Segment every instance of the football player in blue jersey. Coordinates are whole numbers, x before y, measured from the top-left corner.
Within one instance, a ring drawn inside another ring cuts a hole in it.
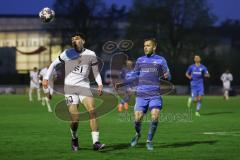
[[[128,102],[129,102],[131,96],[131,92],[129,91],[131,88],[131,86],[127,86],[129,85],[125,86],[124,86],[123,90],[124,94],[123,92],[123,98],[121,99],[119,104],[118,105],[118,112],[122,112],[124,108],[127,112],[129,106]],[[121,78],[123,81],[127,79],[128,79],[129,74],[131,77],[131,73],[133,69],[133,62],[131,60],[127,60],[126,63],[126,67],[123,68],[121,72]]]
[[[202,104],[202,97],[204,94],[204,77],[209,78],[210,76],[210,75],[206,67],[202,64],[201,63],[201,58],[199,55],[195,55],[194,58],[194,60],[195,64],[190,65],[187,70],[186,75],[186,77],[190,80],[191,96],[192,97],[189,97],[187,105],[190,107],[192,102],[196,102],[197,104],[197,108],[195,114],[196,116],[200,116],[200,112],[199,114]]]
[[[129,83],[137,80],[136,93],[136,100],[134,109],[135,119],[135,129],[136,133],[131,142],[131,146],[133,147],[137,145],[138,141],[141,136],[141,125],[144,114],[150,109],[151,115],[151,120],[149,128],[148,136],[147,137],[146,146],[148,150],[153,150],[152,141],[158,125],[158,120],[160,112],[162,108],[162,99],[160,93],[160,79],[169,79],[170,75],[169,69],[165,58],[156,54],[157,42],[154,38],[144,39],[144,51],[145,55],[137,59],[131,78],[125,83]],[[124,84],[116,84],[116,88]]]

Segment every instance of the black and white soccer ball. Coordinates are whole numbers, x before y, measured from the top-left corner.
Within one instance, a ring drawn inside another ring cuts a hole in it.
[[[47,23],[51,22],[51,20],[52,22],[55,16],[55,14],[54,10],[51,9],[47,7],[43,8],[39,13],[39,16],[42,22]]]

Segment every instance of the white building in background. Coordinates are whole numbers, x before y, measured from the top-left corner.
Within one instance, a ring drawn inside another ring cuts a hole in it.
[[[26,72],[34,67],[40,68],[51,61],[57,57],[60,51],[60,46],[56,45],[50,45],[52,41],[58,41],[55,39],[51,38],[50,34],[45,31],[42,23],[37,16],[20,16],[2,15],[0,18],[0,73],[11,73],[15,72],[22,73]]]

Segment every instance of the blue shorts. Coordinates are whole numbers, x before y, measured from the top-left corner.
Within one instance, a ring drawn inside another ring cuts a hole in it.
[[[200,87],[191,87],[191,96],[194,97],[199,96],[203,96],[204,94],[204,87],[202,86],[198,86]]]
[[[162,98],[160,96],[156,96],[156,97],[145,98],[141,97],[136,97],[136,101],[134,109],[134,111],[143,111],[141,112],[146,113],[148,111],[148,107],[150,111],[155,108],[161,110],[162,108]]]

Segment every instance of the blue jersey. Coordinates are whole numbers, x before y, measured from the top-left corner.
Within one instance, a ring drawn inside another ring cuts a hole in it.
[[[149,57],[145,56],[143,56],[137,59],[134,69],[134,70],[132,73],[132,77],[136,77],[138,82],[137,83],[137,96],[142,97],[147,97],[145,98],[156,96],[160,96],[160,79],[164,77],[162,76],[166,73],[169,73],[169,69],[166,61],[165,58],[155,54],[154,54]]]
[[[123,68],[121,71],[121,76],[122,80],[128,79],[129,76],[133,70],[132,68],[132,70],[127,68]]]
[[[208,74],[208,70],[207,69],[204,65],[200,64],[201,65],[197,66],[194,64],[193,64],[189,66],[187,70],[187,73],[192,76],[191,82],[189,83],[191,83],[191,87],[194,87],[203,86],[204,79],[204,75],[207,74]]]

